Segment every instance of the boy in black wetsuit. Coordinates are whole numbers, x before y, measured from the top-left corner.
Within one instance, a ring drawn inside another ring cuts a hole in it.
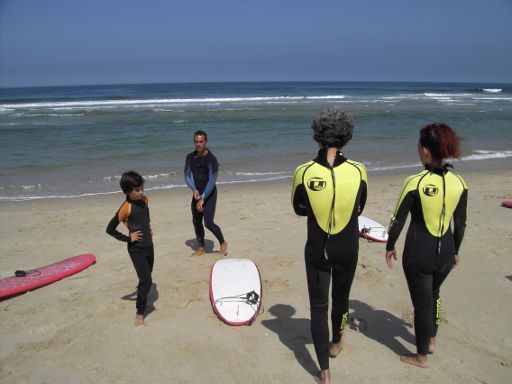
[[[137,292],[135,326],[143,325],[148,296],[152,283],[152,273],[154,261],[154,253],[148,203],[148,199],[144,194],[144,180],[141,175],[133,171],[123,173],[120,182],[121,188],[126,195],[126,199],[107,226],[106,232],[113,237],[121,241],[126,242],[129,254],[137,274],[139,281]],[[117,226],[122,222],[128,229],[130,235],[125,235],[117,230]]]

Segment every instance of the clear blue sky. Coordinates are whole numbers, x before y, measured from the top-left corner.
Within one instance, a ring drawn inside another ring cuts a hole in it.
[[[0,0],[0,87],[18,86],[208,81],[298,81],[331,80],[347,81],[360,80],[490,82],[512,82],[512,0],[369,0],[158,0]]]

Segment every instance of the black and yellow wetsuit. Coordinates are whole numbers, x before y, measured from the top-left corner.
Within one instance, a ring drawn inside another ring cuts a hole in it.
[[[468,192],[467,186],[460,176],[448,170],[449,164],[442,167],[426,166],[423,171],[406,179],[396,208],[392,215],[389,231],[389,237],[386,248],[389,252],[395,248],[395,243],[406,221],[409,212],[411,212],[411,220],[405,242],[402,262],[415,312],[414,321],[416,337],[417,353],[427,355],[430,338],[436,335],[439,323],[440,307],[439,289],[453,266],[454,256],[458,253],[465,230]],[[450,226],[453,218],[453,232]]]
[[[136,304],[137,314],[143,315],[145,311],[147,303],[147,299],[152,283],[152,273],[154,261],[154,252],[150,222],[150,217],[148,205],[148,199],[145,195],[142,200],[130,200],[128,196],[107,226],[106,232],[113,237],[127,244],[128,251],[139,280]],[[142,235],[140,240],[132,242],[130,237],[118,231],[117,226],[121,223],[127,226],[129,233],[141,231]]]
[[[331,277],[333,282],[331,319],[333,332],[332,341],[338,343],[348,320],[348,306],[349,294],[357,265],[359,244],[358,225],[358,217],[365,205],[367,193],[367,176],[365,167],[361,164],[347,159],[338,151],[332,167],[327,163],[326,150],[322,148],[315,159],[298,167],[295,172],[291,199],[296,214],[307,217],[307,240],[305,248],[305,260],[311,311],[311,330],[318,361],[322,370],[329,368],[328,296]]]

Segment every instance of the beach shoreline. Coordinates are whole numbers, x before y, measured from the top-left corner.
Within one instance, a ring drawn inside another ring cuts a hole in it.
[[[207,230],[207,254],[201,257],[190,257],[194,240],[190,211],[190,191],[185,188],[148,191],[156,254],[153,289],[149,297],[157,309],[146,318],[146,327],[134,328],[132,322],[136,307],[132,296],[137,280],[124,245],[105,234],[106,225],[124,199],[122,194],[102,195],[74,198],[0,202],[0,277],[10,276],[15,269],[31,269],[82,253],[95,253],[98,262],[83,272],[35,291],[0,302],[1,323],[0,372],[3,383],[112,383],[117,382],[236,383],[243,382],[268,383],[313,382],[312,375],[318,371],[309,329],[309,311],[303,257],[306,229],[305,219],[294,215],[290,202],[290,179],[275,181],[219,185],[216,221],[222,228],[229,245],[228,258],[248,258],[254,260],[260,269],[263,283],[263,310],[252,327],[229,327],[215,317],[208,298],[208,277],[211,266],[218,258],[218,244]],[[360,240],[359,261],[350,301],[350,323],[345,350],[330,363],[334,381],[353,383],[507,382],[512,373],[512,310],[509,304],[512,291],[510,248],[512,237],[512,210],[500,207],[501,200],[512,200],[512,172],[504,166],[506,161],[487,161],[491,169],[465,169],[464,162],[457,166],[469,186],[468,226],[461,250],[461,263],[449,276],[441,291],[444,305],[436,352],[431,358],[431,367],[423,371],[400,363],[398,354],[413,350],[412,307],[400,263],[391,271],[384,265],[384,245]],[[363,214],[386,225],[405,177],[416,170],[406,169],[382,173],[370,173],[368,202]],[[405,232],[401,234],[397,247],[401,254]]]
[[[208,132],[210,148],[221,164],[219,182],[235,182],[291,176],[296,165],[309,160],[317,152],[317,145],[312,139],[311,122],[316,113],[327,108],[339,108],[349,113],[355,121],[354,138],[344,148],[345,155],[366,165],[368,170],[413,169],[418,160],[415,146],[419,128],[440,120],[454,128],[462,139],[462,164],[464,169],[478,165],[465,165],[474,163],[491,164],[512,158],[509,135],[512,118],[512,90],[508,84],[492,87],[487,84],[371,82],[356,83],[334,82],[255,82],[257,83],[168,84],[77,87],[57,87],[53,89],[10,89],[0,96],[0,117],[2,165],[0,169],[0,200],[27,199],[54,196],[75,196],[86,194],[110,193],[117,190],[122,172],[133,168],[147,179],[147,188],[167,188],[183,185],[184,158],[193,148],[193,133],[197,130]],[[487,88],[496,88],[502,91],[488,94]]]

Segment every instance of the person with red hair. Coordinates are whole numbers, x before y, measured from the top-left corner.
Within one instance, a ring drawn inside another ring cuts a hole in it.
[[[426,126],[420,130],[418,149],[419,157],[425,169],[419,173],[406,178],[398,203],[392,215],[389,230],[389,237],[386,247],[385,259],[389,268],[393,268],[393,261],[398,259],[395,244],[410,212],[411,219],[405,242],[402,263],[414,309],[414,323],[417,353],[400,356],[401,361],[424,368],[428,367],[428,354],[435,351],[435,339],[440,320],[441,303],[439,294],[441,285],[451,270],[459,261],[458,255],[465,229],[468,192],[468,188],[462,177],[451,171],[452,165],[442,163],[445,158],[458,158],[460,154],[460,144],[458,136],[452,128],[442,123],[435,123]]]

